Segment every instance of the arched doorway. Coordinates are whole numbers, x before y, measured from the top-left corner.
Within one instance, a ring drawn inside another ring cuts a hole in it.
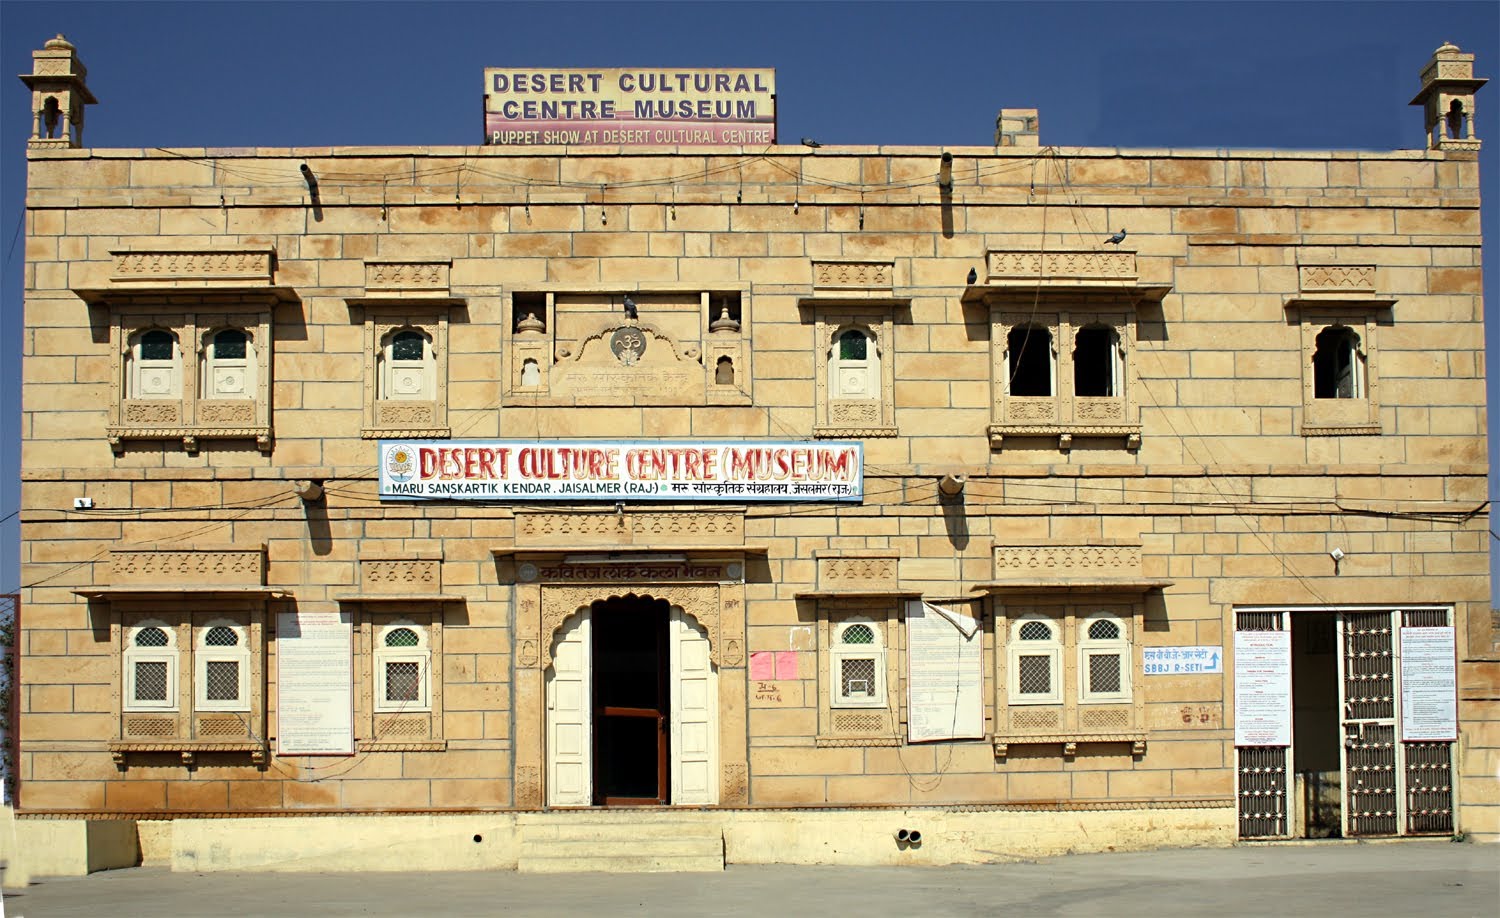
[[[597,600],[573,613],[559,628],[546,681],[547,802],[551,806],[705,804],[717,803],[718,744],[717,673],[711,658],[707,633],[692,617],[665,599],[632,593]]]

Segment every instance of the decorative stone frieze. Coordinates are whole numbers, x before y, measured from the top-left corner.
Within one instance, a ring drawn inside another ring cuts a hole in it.
[[[595,546],[617,548],[637,545],[654,548],[669,546],[709,547],[722,546],[744,547],[744,522],[742,510],[719,510],[700,507],[689,511],[567,511],[517,509],[516,514],[516,548],[572,547]]]
[[[894,262],[854,261],[822,262],[814,261],[812,265],[813,275],[813,285],[815,289],[851,290],[870,289],[889,289],[893,286]]]
[[[360,591],[370,595],[437,594],[442,592],[442,558],[438,553],[410,553],[398,554],[369,553],[360,555]]]
[[[822,593],[852,593],[865,594],[898,592],[898,555],[896,551],[872,550],[852,550],[848,551],[815,552],[818,591]]]
[[[1109,251],[1073,250],[1069,251],[990,251],[987,258],[989,282],[993,284],[1019,280],[1034,281],[1040,279],[1049,280],[1122,281],[1133,283],[1137,280],[1135,253],[1128,251]]]
[[[225,247],[209,249],[124,250],[111,252],[113,259],[112,284],[122,288],[133,285],[243,288],[249,286],[268,286],[272,283],[274,262],[272,249],[259,247],[251,248]]]
[[[265,584],[267,550],[265,545],[250,547],[235,546],[163,547],[148,545],[116,549],[110,552],[112,586],[144,585],[159,586],[174,584],[260,586]]]
[[[1139,581],[1142,576],[1141,548],[1139,544],[1049,544],[996,544],[994,551],[994,578],[997,583],[1036,583],[1051,578],[1063,583],[1069,579]]]
[[[1300,265],[1299,270],[1299,287],[1305,293],[1372,294],[1376,293],[1376,267],[1372,265]]]
[[[371,298],[392,296],[420,298],[424,296],[446,298],[450,294],[449,278],[451,262],[447,260],[429,261],[366,261],[365,266],[365,296]]]

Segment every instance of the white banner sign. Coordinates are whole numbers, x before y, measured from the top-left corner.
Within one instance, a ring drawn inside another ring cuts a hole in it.
[[[1144,675],[1219,674],[1223,672],[1222,661],[1223,655],[1221,646],[1189,646],[1185,647],[1148,647],[1143,649]]]
[[[354,754],[352,675],[352,622],[350,612],[286,612],[278,614],[277,647],[278,755]]]
[[[379,445],[380,495],[383,499],[515,500],[660,500],[685,502],[708,501],[862,501],[862,443],[839,441],[802,442],[720,441],[548,441],[454,440],[437,442],[381,441]]]
[[[908,712],[909,742],[984,737],[981,639],[978,622],[961,612],[914,600],[907,603]]]
[[[1455,630],[1451,627],[1404,627],[1400,629],[1401,649],[1401,669],[1402,739],[1406,741],[1440,741],[1457,739]]]
[[[1235,746],[1289,746],[1291,742],[1292,712],[1290,631],[1237,631],[1235,635]]]

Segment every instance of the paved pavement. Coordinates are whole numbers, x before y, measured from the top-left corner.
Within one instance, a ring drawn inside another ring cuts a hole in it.
[[[106,871],[83,878],[43,879],[24,889],[5,891],[6,918],[61,916],[212,916],[216,918],[377,915],[663,916],[754,915],[968,916],[972,915],[1069,916],[1287,916],[1493,916],[1500,912],[1500,846],[1416,840],[1375,843],[1329,842],[1069,856],[978,867],[886,868],[731,866],[721,874],[318,873],[173,873],[161,867]]]

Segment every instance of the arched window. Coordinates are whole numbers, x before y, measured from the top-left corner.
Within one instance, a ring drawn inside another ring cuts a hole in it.
[[[255,394],[255,367],[253,342],[243,330],[230,328],[213,332],[208,336],[204,351],[202,397],[206,399],[252,399]]]
[[[1081,397],[1113,397],[1119,395],[1121,390],[1120,381],[1119,338],[1114,329],[1101,325],[1089,325],[1076,332],[1073,352],[1074,394]]]
[[[1131,701],[1131,656],[1128,630],[1124,620],[1107,612],[1099,612],[1085,619],[1080,625],[1079,656],[1080,703],[1116,703]]]
[[[171,711],[177,709],[177,682],[179,655],[173,630],[163,622],[152,620],[126,630],[123,655],[124,709],[128,711]]]
[[[715,377],[715,385],[727,386],[735,384],[735,372],[732,358],[728,356],[720,356],[716,362]]]
[[[1323,329],[1316,337],[1313,364],[1314,397],[1321,399],[1353,399],[1365,397],[1365,357],[1358,334],[1347,326],[1335,325]]]
[[[129,399],[176,399],[181,397],[181,352],[176,335],[161,329],[149,329],[134,335],[131,340],[128,359],[127,390]]]
[[[862,617],[847,620],[833,625],[830,659],[831,706],[836,708],[853,707],[883,707],[886,703],[885,666],[885,654],[880,625],[871,619]]]
[[[1054,370],[1052,356],[1052,335],[1047,329],[1031,325],[1023,325],[1012,328],[1007,337],[1009,395],[1023,397],[1047,397],[1054,395]]]
[[[425,333],[409,328],[393,331],[383,342],[380,355],[379,382],[379,398],[390,400],[434,400],[435,359],[431,340]]]
[[[1061,633],[1059,624],[1052,619],[1038,616],[1026,616],[1014,621],[1008,649],[1009,665],[1008,695],[1011,704],[1053,704],[1062,702]]]
[[[861,328],[848,328],[835,335],[829,361],[831,397],[837,399],[878,401],[880,397],[881,378],[879,353],[877,343],[871,333]]]
[[[198,629],[194,657],[195,709],[210,711],[250,711],[250,652],[247,628],[226,620],[215,620]]]
[[[406,620],[400,620],[378,630],[375,636],[375,710],[379,712],[418,712],[431,710],[430,646],[425,628]]]

